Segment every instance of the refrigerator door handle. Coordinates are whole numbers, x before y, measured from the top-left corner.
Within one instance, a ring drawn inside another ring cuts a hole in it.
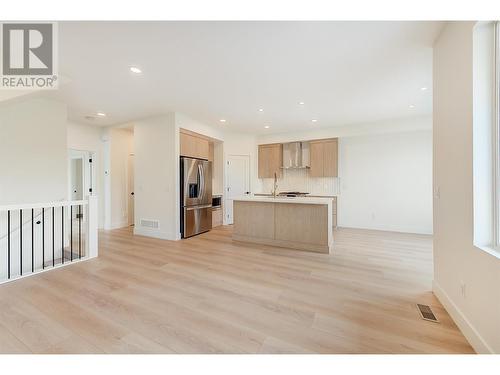
[[[204,189],[204,181],[203,170],[203,166],[200,164],[198,164],[198,169],[199,187],[198,198],[202,198],[203,197]]]
[[[208,208],[212,207],[212,204],[208,204],[206,205],[202,205],[187,207],[186,208],[187,211],[190,211],[199,209]]]

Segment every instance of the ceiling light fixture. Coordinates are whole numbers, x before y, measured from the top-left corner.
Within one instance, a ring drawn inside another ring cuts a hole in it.
[[[319,120],[315,119],[310,120],[314,123],[315,123]]]
[[[261,108],[262,109],[257,110],[260,112],[263,112],[265,110]]]
[[[106,114],[103,112],[97,112],[96,115],[100,117],[106,117]]]
[[[421,87],[421,91],[425,91],[429,88],[426,87]]]
[[[220,120],[221,123],[225,123],[227,121],[224,119],[220,119]]]
[[[267,125],[263,127],[266,129],[269,129],[270,127],[271,126]]]
[[[139,68],[135,66],[131,66],[130,69],[131,72],[137,74],[143,73],[141,72],[143,71]]]
[[[297,104],[301,105],[305,105],[306,104],[302,101],[301,101]]]
[[[416,107],[412,104],[410,104],[409,107],[409,109],[413,109]]]

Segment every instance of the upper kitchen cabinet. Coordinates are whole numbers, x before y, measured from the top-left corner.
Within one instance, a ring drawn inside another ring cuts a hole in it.
[[[209,160],[210,156],[210,151],[209,140],[195,135],[184,132],[180,132],[180,155],[183,156]]]
[[[208,156],[208,160],[214,162],[214,144],[213,142],[209,142],[209,149]]]
[[[338,139],[326,139],[324,140],[310,141],[310,177],[338,177]]]
[[[266,145],[259,145],[258,156],[258,178],[273,178],[275,173],[279,176],[281,175],[282,161],[283,153],[281,144],[270,144]]]

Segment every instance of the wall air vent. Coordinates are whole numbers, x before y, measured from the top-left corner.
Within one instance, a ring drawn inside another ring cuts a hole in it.
[[[160,228],[159,227],[159,221],[157,220],[155,220],[141,219],[140,222],[141,227],[156,229]]]
[[[434,314],[431,308],[427,305],[417,304],[417,307],[419,311],[422,318],[422,319],[434,322],[439,322],[437,318]]]

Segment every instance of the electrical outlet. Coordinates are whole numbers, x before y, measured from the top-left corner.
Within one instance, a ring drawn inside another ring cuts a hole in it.
[[[437,185],[434,189],[434,197],[437,199],[441,198],[440,197],[440,187],[438,186]]]

